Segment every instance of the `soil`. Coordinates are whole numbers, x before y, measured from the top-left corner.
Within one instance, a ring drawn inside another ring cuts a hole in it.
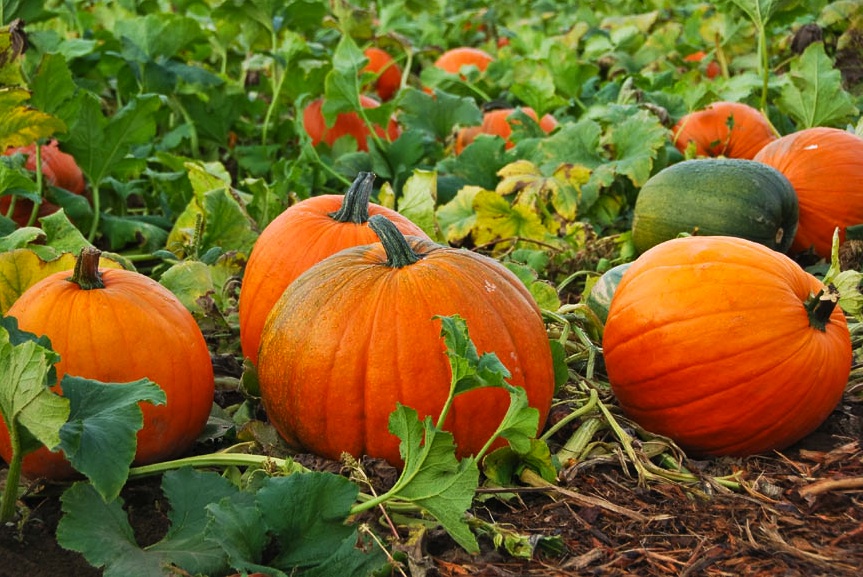
[[[542,490],[525,487],[507,501],[492,493],[480,495],[472,515],[530,537],[535,548],[529,560],[514,557],[481,536],[482,554],[469,556],[441,531],[431,531],[409,548],[404,534],[394,544],[410,558],[406,572],[413,576],[544,576],[561,575],[644,576],[747,575],[760,576],[859,576],[863,563],[863,399],[850,385],[844,400],[820,429],[792,448],[769,455],[738,459],[684,460],[687,469],[703,475],[704,481],[696,486],[666,481],[641,482],[624,459],[600,460],[563,469],[557,486]],[[0,527],[0,577],[94,577],[102,575],[78,554],[59,548],[53,536],[61,513],[58,500],[63,485],[35,486],[24,500],[31,513],[24,522]],[[168,528],[156,478],[131,481],[122,493],[140,545],[156,542]],[[737,472],[746,480],[741,491],[730,491],[711,481],[716,476]],[[368,469],[381,480],[391,473],[385,467]],[[333,463],[317,463],[333,469]]]

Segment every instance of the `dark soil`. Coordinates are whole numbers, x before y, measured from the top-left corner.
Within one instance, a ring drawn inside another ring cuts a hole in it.
[[[863,563],[863,401],[851,390],[824,426],[796,446],[780,453],[743,459],[719,459],[686,462],[688,469],[705,473],[705,482],[696,487],[667,482],[639,483],[633,472],[619,462],[607,462],[584,469],[563,470],[558,487],[548,492],[528,489],[507,502],[496,498],[478,500],[473,515],[538,539],[532,560],[516,559],[482,537],[483,553],[474,557],[463,552],[441,531],[430,532],[409,552],[411,576],[600,575],[604,576],[657,575],[859,576]],[[102,572],[89,566],[79,555],[58,547],[53,535],[61,514],[58,497],[63,486],[36,487],[24,501],[31,511],[25,522],[0,528],[0,577],[99,576]],[[131,481],[122,493],[141,545],[156,542],[168,529],[157,478]],[[739,470],[747,481],[744,491],[732,492],[709,482],[710,475],[723,475]],[[563,550],[542,546],[553,541],[552,536]],[[407,548],[403,537],[397,547]],[[600,499],[593,504],[584,497]]]

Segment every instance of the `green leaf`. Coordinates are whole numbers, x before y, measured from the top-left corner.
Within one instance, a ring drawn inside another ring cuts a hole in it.
[[[165,404],[165,392],[148,378],[128,383],[106,383],[65,375],[61,383],[63,395],[70,403],[70,411],[67,422],[60,429],[61,448],[74,468],[88,477],[96,490],[105,501],[111,501],[118,496],[128,477],[128,469],[134,458],[137,446],[136,435],[143,425],[142,413],[138,403],[142,401],[157,404]]]
[[[736,6],[748,16],[748,17],[758,28],[763,30],[769,20],[781,6],[787,2],[787,0],[726,0]]]
[[[358,535],[357,529],[346,522],[352,506],[356,501],[359,489],[346,478],[328,473],[311,472],[306,474],[272,478],[258,491],[257,498],[258,507],[267,526],[275,536],[281,551],[271,564],[284,570],[296,569],[329,569],[321,574],[340,575],[365,575],[370,569],[383,567],[386,559],[379,548],[371,546],[367,552],[357,547]]]
[[[109,175],[140,169],[142,165],[140,160],[128,156],[133,145],[146,143],[152,139],[156,132],[155,115],[163,103],[159,95],[147,94],[133,97],[129,102],[108,119],[102,114],[100,101],[93,97],[83,99],[78,121],[70,131],[72,136],[67,142],[68,151],[73,155],[90,182],[96,187]]]
[[[40,218],[39,221],[46,236],[46,244],[60,252],[66,252],[77,254],[85,247],[91,245],[77,227],[73,225],[66,215],[64,210],[61,209],[49,215]]]
[[[118,499],[106,502],[89,483],[77,482],[65,491],[61,498],[63,515],[58,524],[56,535],[58,543],[64,548],[81,553],[92,566],[104,569],[104,577],[164,577],[165,556],[158,554],[152,554],[141,549],[136,542],[133,529],[123,508],[124,500]]]
[[[446,345],[446,353],[448,357],[452,376],[451,388],[454,396],[476,388],[490,386],[501,387],[505,385],[504,379],[508,378],[512,375],[501,362],[495,353],[485,353],[479,357],[475,346],[470,338],[467,325],[463,318],[458,315],[451,316],[436,316],[441,322],[441,334]]]
[[[417,225],[432,238],[437,236],[435,221],[435,207],[437,195],[437,176],[435,172],[416,169],[405,183],[398,201],[398,211]]]
[[[400,452],[405,464],[402,474],[390,492],[399,499],[414,503],[424,508],[436,519],[461,547],[471,553],[479,553],[479,547],[465,520],[465,513],[470,507],[478,485],[479,472],[475,459],[467,458],[458,461],[455,457],[455,446],[451,434],[437,429],[429,416],[420,423],[416,410],[400,405],[390,416],[389,430],[401,439]]]
[[[531,159],[537,164],[549,164],[555,167],[565,163],[582,165],[591,169],[595,168],[605,162],[601,149],[600,140],[602,133],[602,126],[594,120],[581,120],[574,123],[564,123],[560,129],[554,134],[540,142],[537,149],[539,158]]]
[[[167,59],[176,55],[184,48],[194,43],[205,38],[203,31],[195,19],[170,12],[160,12],[128,19],[119,19],[116,23],[114,30],[115,37],[125,41],[124,55],[130,60],[142,62],[159,58]]]
[[[44,445],[52,449],[61,443],[60,430],[70,413],[69,401],[52,392],[48,387],[49,371],[59,359],[58,355],[42,343],[32,340],[15,343],[5,321],[0,328],[0,384],[0,413],[9,428],[24,429],[30,434],[22,438],[22,455]]]
[[[668,131],[653,114],[643,110],[628,118],[611,129],[608,140],[614,151],[614,166],[616,171],[627,176],[636,187],[641,187],[650,176],[653,168],[653,163],[668,139]]]
[[[533,208],[522,205],[513,206],[504,198],[494,192],[480,191],[475,196],[474,205],[477,215],[475,238],[477,244],[491,243],[499,240],[526,239],[545,241],[549,234],[542,222],[539,215]]]
[[[203,313],[198,299],[214,291],[215,287],[209,266],[200,261],[193,261],[187,260],[175,264],[165,271],[159,279],[160,283],[171,291],[183,304],[189,311]]]
[[[66,124],[58,118],[30,107],[24,104],[30,97],[30,93],[23,88],[3,87],[0,91],[0,150],[4,150],[8,147],[15,147],[26,146],[35,142],[39,139],[49,137],[66,131]]]
[[[474,99],[470,97],[461,97],[443,92],[436,92],[433,96],[415,88],[405,88],[398,102],[401,110],[400,121],[406,131],[418,131],[431,134],[437,139],[442,141],[449,137],[455,126],[468,126],[482,124],[482,114]]]
[[[207,540],[218,544],[227,556],[229,565],[235,569],[251,572],[263,572],[272,573],[272,568],[259,565],[262,554],[269,541],[267,526],[263,523],[261,511],[255,506],[255,495],[247,492],[239,492],[232,496],[206,506],[210,521],[205,529]]]
[[[851,117],[859,113],[852,97],[842,86],[842,79],[840,71],[834,68],[831,58],[825,53],[823,43],[817,42],[808,46],[798,60],[793,61],[787,76],[790,80],[783,88],[778,103],[783,110],[796,121],[799,129],[821,126],[840,126]]]
[[[82,100],[84,96],[75,83],[65,58],[60,54],[45,54],[30,85],[33,92],[31,103],[35,108],[49,114],[57,116],[68,126],[72,125],[77,117]]]
[[[510,87],[510,90],[522,103],[534,109],[539,118],[550,110],[563,104],[562,99],[556,95],[555,80],[549,68],[531,61],[523,61],[515,66],[513,73],[514,81]]]
[[[326,75],[324,101],[322,112],[328,126],[332,126],[338,113],[356,111],[359,106],[360,72],[367,60],[365,56],[350,36],[344,35],[336,47],[332,59],[333,69]]]

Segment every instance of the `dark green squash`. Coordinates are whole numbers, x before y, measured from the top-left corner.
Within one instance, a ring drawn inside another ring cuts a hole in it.
[[[667,167],[650,178],[639,192],[634,209],[632,235],[635,248],[641,253],[660,243],[685,233],[701,236],[733,236],[757,242],[780,252],[787,252],[794,238],[798,221],[798,200],[794,188],[783,174],[769,166],[752,160],[724,158],[704,158],[684,161]]]
[[[615,291],[624,273],[630,266],[632,262],[627,262],[613,267],[604,272],[591,288],[585,301],[585,303],[597,316],[604,324],[606,322],[610,305]]]

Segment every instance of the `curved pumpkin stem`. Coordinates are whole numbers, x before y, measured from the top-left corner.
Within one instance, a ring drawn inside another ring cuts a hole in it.
[[[359,172],[357,176],[345,194],[341,208],[337,211],[329,214],[332,218],[339,222],[351,222],[357,224],[365,224],[369,219],[369,201],[376,175],[371,172]]]
[[[379,238],[387,255],[387,260],[386,265],[395,268],[401,268],[418,262],[422,257],[412,250],[405,237],[399,229],[388,219],[382,215],[373,215],[368,220],[369,227],[374,231]]]
[[[100,289],[105,286],[102,280],[102,275],[98,268],[100,260],[101,251],[94,247],[84,247],[81,252],[76,262],[73,274],[67,280],[76,284],[83,290]]]
[[[810,326],[822,332],[826,332],[826,326],[834,309],[838,303],[840,296],[839,291],[832,284],[827,286],[815,295],[811,295],[804,304],[808,314]]]

